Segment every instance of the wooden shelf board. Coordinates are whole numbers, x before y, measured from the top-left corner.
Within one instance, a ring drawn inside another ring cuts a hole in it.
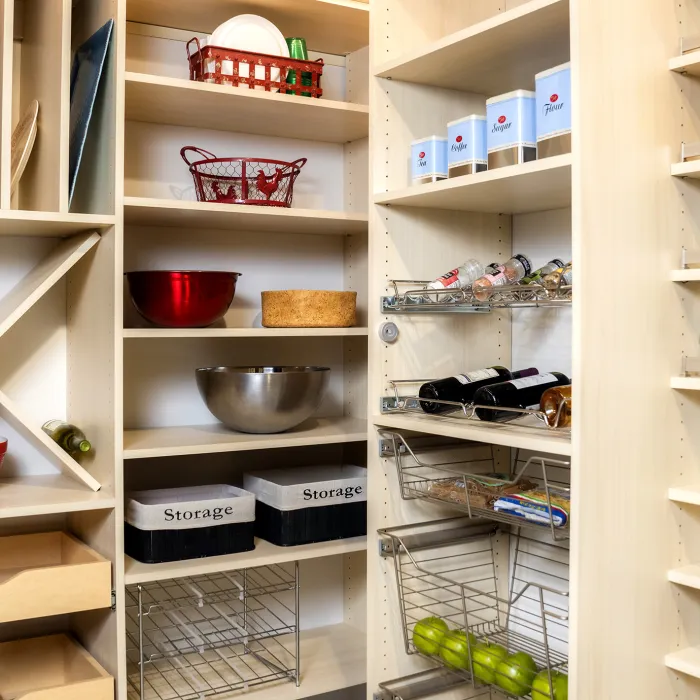
[[[688,377],[680,376],[671,378],[671,386],[673,389],[684,390],[700,390],[700,377]]]
[[[667,654],[665,658],[665,665],[669,668],[682,673],[698,678],[700,678],[700,648],[695,647],[688,648]]]
[[[335,211],[265,207],[131,197],[125,197],[125,223],[129,225],[172,227],[178,228],[193,227],[202,229],[254,231],[283,233],[348,235],[368,232],[368,215]]]
[[[197,0],[196,4],[188,0],[130,0],[127,7],[127,20],[160,26],[166,22],[167,26],[191,31],[193,35],[197,33],[210,33],[220,24],[241,13],[251,13],[260,14],[278,26],[285,36],[300,36],[306,38],[310,50],[342,55],[359,49],[369,44],[369,0]]]
[[[143,339],[174,338],[192,339],[199,338],[232,338],[321,337],[368,336],[368,328],[353,327],[355,328],[207,328],[185,329],[157,328],[128,328],[123,331],[123,338],[139,338]]]
[[[570,56],[569,37],[569,4],[567,0],[533,0],[445,37],[379,66],[375,75],[381,77],[492,96],[518,89],[534,89],[535,74],[568,61]]]
[[[673,270],[671,273],[671,280],[675,282],[691,282],[700,281],[700,269],[692,268],[690,269],[683,269]]]
[[[0,337],[5,333],[40,299],[88,252],[100,241],[99,233],[94,232],[90,234],[83,234],[64,241],[51,251],[49,255],[34,268],[4,297],[0,301]]]
[[[101,485],[91,474],[43,432],[40,427],[35,427],[34,422],[9,396],[0,391],[0,416],[10,424],[14,429],[20,433],[49,459],[51,463],[65,474],[96,492],[100,490]]]
[[[43,237],[64,237],[95,230],[100,231],[114,226],[116,222],[116,216],[110,215],[75,214],[34,211],[12,210],[0,210],[0,236]]]
[[[331,418],[312,418],[288,432],[268,435],[258,435],[238,433],[228,430],[222,424],[187,426],[134,430],[127,430],[124,434],[124,459],[132,459],[267,449],[363,441],[367,439],[367,424],[365,420],[347,417],[335,417]]]
[[[674,502],[690,504],[691,505],[700,505],[700,485],[696,486],[691,486],[670,488],[668,492],[668,498]]]
[[[700,76],[700,51],[695,51],[690,53],[674,57],[669,60],[669,69],[675,72],[688,74],[695,76]]]
[[[369,106],[351,103],[311,98],[197,82],[181,79],[126,72],[126,120],[273,136],[285,135],[291,138],[332,143],[346,143],[367,137],[369,133]]]
[[[54,475],[30,476],[0,479],[0,518],[9,518],[91,510],[110,509],[115,508],[115,499],[102,492],[92,492],[86,486],[82,486],[76,481],[61,474]]]
[[[686,161],[672,164],[671,169],[671,175],[678,177],[685,177],[695,179],[700,178],[700,161],[696,160],[692,161]]]
[[[571,205],[571,153],[541,160],[422,185],[411,186],[401,190],[376,195],[374,201],[379,204],[490,213],[514,214],[563,208]]]
[[[481,423],[464,419],[436,419],[429,416],[392,414],[375,416],[373,420],[375,426],[404,430],[409,430],[434,435],[531,450],[544,454],[571,456],[572,448],[569,434],[559,434],[536,428],[524,428],[500,423]]]
[[[280,547],[263,540],[256,539],[256,550],[236,554],[156,564],[145,564],[137,561],[130,557],[125,556],[125,580],[127,585],[163,580],[185,576],[193,576],[260,566],[266,566],[300,560],[332,556],[366,550],[366,537],[355,538],[291,547]]]
[[[700,565],[696,564],[689,565],[668,571],[668,580],[674,583],[685,586],[697,589],[700,589]]]

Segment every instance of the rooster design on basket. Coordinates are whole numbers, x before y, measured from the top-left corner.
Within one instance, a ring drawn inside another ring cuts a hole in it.
[[[180,152],[194,179],[197,199],[204,202],[216,202],[224,204],[240,204],[289,208],[292,204],[293,185],[308,159],[302,158],[292,162],[257,158],[218,158],[212,153],[193,146],[185,146]],[[191,154],[195,154],[199,159],[195,161]]]
[[[274,175],[268,178],[262,170],[258,170],[258,174],[256,180],[256,184],[259,191],[265,194],[269,201],[271,197],[277,190],[282,176],[282,170],[276,167]]]

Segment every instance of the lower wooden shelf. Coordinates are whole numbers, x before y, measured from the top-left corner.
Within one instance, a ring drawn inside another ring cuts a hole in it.
[[[124,328],[122,337],[132,339],[152,339],[179,338],[184,339],[207,338],[251,338],[302,337],[331,337],[368,336],[368,327],[352,327],[350,328],[202,328],[188,329],[166,328]]]
[[[538,428],[517,427],[508,423],[491,423],[455,418],[456,419],[444,418],[436,419],[431,416],[422,416],[418,414],[384,414],[373,417],[374,426],[414,431],[427,434],[531,450],[541,454],[553,454],[567,456],[572,454],[570,433],[561,433]]]
[[[671,388],[681,390],[700,390],[700,377],[693,377],[677,376],[671,378]]]
[[[125,556],[125,585],[144,583],[181,577],[235,570],[259,566],[263,566],[350,553],[366,550],[367,537],[359,537],[291,547],[279,547],[263,540],[256,539],[256,547],[254,551],[221,556],[155,564],[145,564]]]
[[[668,580],[674,583],[688,587],[698,589],[700,589],[700,565],[696,564],[694,564],[670,570],[668,573]]]
[[[688,648],[667,654],[665,658],[665,665],[669,668],[682,673],[692,676],[696,678],[700,678],[700,648],[695,647]]]
[[[115,505],[114,497],[103,491],[93,492],[77,481],[62,474],[30,476],[0,479],[0,519],[91,510],[112,509]]]
[[[690,504],[691,505],[700,505],[700,486],[697,485],[693,486],[675,487],[668,490],[668,498],[674,502]]]
[[[276,434],[246,434],[228,430],[221,424],[189,426],[180,426],[124,431],[124,459],[132,459],[267,449],[363,441],[367,439],[367,421],[355,418],[341,417],[311,418],[290,431]]]
[[[114,700],[114,680],[88,652],[66,635],[55,635],[0,644],[0,699],[11,700],[23,698],[36,700]]]

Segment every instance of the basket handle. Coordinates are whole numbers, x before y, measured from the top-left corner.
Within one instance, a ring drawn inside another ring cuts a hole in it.
[[[192,165],[186,154],[187,152],[192,151],[205,158],[206,159],[216,159],[216,156],[210,152],[206,151],[206,150],[191,146],[187,146],[182,148],[180,152],[181,156],[188,166]]]
[[[299,169],[300,170],[306,163],[308,159],[306,158],[301,158],[289,164]]]

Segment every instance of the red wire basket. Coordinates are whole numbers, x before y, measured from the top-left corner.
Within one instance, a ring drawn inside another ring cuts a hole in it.
[[[190,79],[194,81],[236,86],[247,85],[251,90],[261,86],[267,92],[290,92],[299,96],[303,94],[316,98],[322,97],[323,92],[320,86],[320,80],[323,73],[324,60],[307,61],[259,53],[242,51],[214,46],[201,47],[199,40],[195,36],[186,46],[190,69]],[[296,73],[296,83],[286,83],[289,71]],[[256,76],[256,66],[262,66],[264,70],[264,78]],[[311,85],[302,85],[302,73],[311,79]],[[273,69],[279,69],[277,80],[272,77]],[[241,65],[248,66],[247,71],[241,71]],[[196,51],[192,52],[190,46],[196,44]]]
[[[193,176],[198,200],[204,202],[215,202],[264,206],[291,207],[294,183],[307,159],[303,158],[290,163],[282,161],[244,158],[218,158],[209,151],[189,146],[181,149],[181,155]],[[190,161],[187,154],[191,151],[201,156],[202,160]]]

